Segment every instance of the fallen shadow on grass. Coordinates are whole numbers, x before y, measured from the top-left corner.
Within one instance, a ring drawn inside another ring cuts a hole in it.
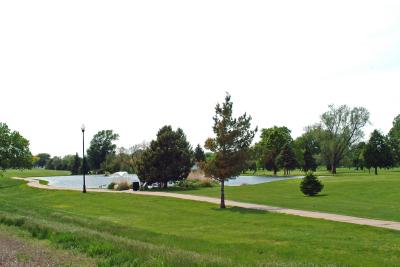
[[[212,210],[219,212],[232,212],[244,214],[262,214],[269,213],[269,211],[262,210],[252,209],[237,207],[228,207],[224,209],[219,208],[215,207],[213,207]]]
[[[310,198],[323,197],[330,196],[327,194],[316,194],[318,195],[310,196],[305,195],[304,197]]]

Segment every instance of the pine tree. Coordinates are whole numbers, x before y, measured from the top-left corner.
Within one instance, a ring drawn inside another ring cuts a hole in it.
[[[205,154],[203,150],[199,144],[198,143],[197,148],[196,146],[194,154],[196,162],[201,162],[205,161],[206,157],[205,158]]]
[[[312,172],[307,172],[306,176],[303,179],[300,184],[300,189],[303,193],[304,194],[309,196],[313,196],[321,192],[324,187],[324,186]]]
[[[303,170],[306,172],[310,171],[308,170],[315,171],[316,171],[317,165],[317,163],[311,152],[307,149],[304,152],[303,157],[304,161]]]
[[[78,153],[75,154],[77,155],[75,155],[73,163],[71,167],[71,174],[74,175],[78,175],[80,173],[81,163],[81,159],[78,155]]]
[[[231,97],[228,93],[225,98],[225,102],[222,105],[218,104],[215,109],[214,123],[213,130],[215,134],[215,138],[210,138],[206,140],[205,147],[214,153],[214,157],[208,161],[204,163],[202,167],[207,175],[217,180],[221,183],[221,199],[220,208],[225,208],[225,199],[224,182],[235,177],[240,175],[242,171],[246,168],[246,161],[249,155],[249,148],[255,135],[257,128],[253,130],[251,128],[251,116],[245,114],[237,118],[233,118],[232,113],[232,106]]]

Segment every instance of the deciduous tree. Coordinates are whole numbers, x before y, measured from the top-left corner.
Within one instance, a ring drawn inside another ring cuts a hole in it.
[[[277,163],[277,158],[285,145],[289,144],[293,141],[291,135],[291,131],[286,127],[280,127],[274,126],[274,127],[261,130],[261,141],[255,145],[259,151],[260,161],[264,168],[274,171],[274,175],[276,175],[279,169],[279,165]]]
[[[25,138],[17,131],[11,131],[8,126],[4,123],[0,123],[0,169],[4,170],[8,168],[14,168],[23,169],[32,167],[32,155],[29,149],[29,141]]]
[[[295,169],[297,167],[297,163],[296,156],[291,144],[285,144],[282,149],[276,160],[277,165],[284,170],[284,175],[289,175],[291,170]]]
[[[374,167],[376,176],[378,173],[378,168],[388,167],[392,166],[393,162],[392,152],[388,144],[387,138],[377,130],[374,130],[372,133],[370,138],[365,148],[364,157],[367,167]]]
[[[345,105],[339,106],[330,105],[329,110],[321,115],[321,121],[320,128],[321,126],[320,137],[321,151],[326,160],[329,162],[331,172],[335,175],[337,166],[351,146],[359,141],[364,135],[362,128],[369,122],[369,114],[368,110],[362,107],[356,107],[352,109]]]
[[[87,158],[89,165],[91,169],[96,171],[100,170],[101,165],[106,159],[107,155],[114,154],[116,150],[116,145],[113,143],[119,139],[119,135],[111,130],[102,130],[95,134],[92,140],[91,140],[89,149],[87,151]]]
[[[391,148],[393,152],[393,155],[396,166],[400,164],[400,115],[397,115],[393,122],[393,125],[388,134],[388,136]]]

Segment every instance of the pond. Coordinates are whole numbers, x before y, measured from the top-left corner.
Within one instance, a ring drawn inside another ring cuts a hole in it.
[[[283,180],[293,179],[304,178],[301,176],[288,176],[284,177],[274,176],[240,176],[235,179],[232,179],[227,182],[225,182],[225,185],[230,186],[234,186],[249,185],[256,184],[265,183]]]
[[[43,177],[37,178],[41,180],[45,180],[49,182],[48,184],[52,186],[62,187],[69,188],[82,188],[83,180],[83,175],[72,175],[70,176],[63,176],[47,177]],[[112,176],[96,175],[86,175],[86,188],[106,188],[111,182],[115,182],[117,178]],[[132,175],[128,175],[123,177],[125,181],[125,179],[130,182],[137,181],[137,175]]]
[[[276,176],[265,177],[257,176],[240,176],[235,179],[232,179],[225,183],[225,185],[230,186],[236,186],[256,184],[264,183],[290,179],[303,178],[300,176],[276,177]],[[71,188],[82,188],[83,180],[82,175],[78,175],[74,176],[65,176],[45,177],[37,178],[39,179],[48,181],[49,185],[53,186]],[[97,175],[86,175],[86,188],[106,188],[111,182],[115,181],[115,177],[111,176]],[[132,175],[123,176],[130,182],[137,181],[138,178],[137,175],[132,174]]]

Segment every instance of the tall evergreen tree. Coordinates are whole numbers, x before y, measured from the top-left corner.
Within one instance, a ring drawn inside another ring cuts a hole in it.
[[[171,126],[165,126],[160,129],[157,135],[157,139],[151,142],[149,147],[144,150],[138,163],[137,164],[138,177],[148,183],[153,183],[157,182],[165,188],[168,186],[168,182],[186,179],[189,174],[194,163],[194,158],[192,149],[183,131],[179,128],[175,131],[173,131]]]
[[[201,162],[205,161],[206,157],[204,151],[199,144],[198,144],[196,148],[195,149],[194,154],[196,162]]]
[[[313,155],[311,151],[307,149],[306,149],[303,154],[303,161],[304,163],[302,167],[305,172],[312,171],[316,171],[318,165],[317,164],[316,160]]]
[[[76,153],[76,154],[73,161],[71,168],[71,173],[72,175],[76,175],[80,174],[81,167],[81,163],[82,159],[78,156],[78,153]]]
[[[221,105],[217,103],[215,111],[213,130],[215,134],[215,138],[208,138],[206,141],[205,147],[214,153],[214,157],[203,164],[203,168],[206,174],[217,180],[221,183],[221,199],[220,208],[225,208],[225,199],[224,182],[238,176],[246,167],[246,161],[248,158],[249,148],[255,135],[257,128],[253,130],[251,128],[251,116],[245,114],[237,118],[233,118],[232,109],[233,104],[231,100],[231,96],[228,93],[225,98],[225,102]]]

